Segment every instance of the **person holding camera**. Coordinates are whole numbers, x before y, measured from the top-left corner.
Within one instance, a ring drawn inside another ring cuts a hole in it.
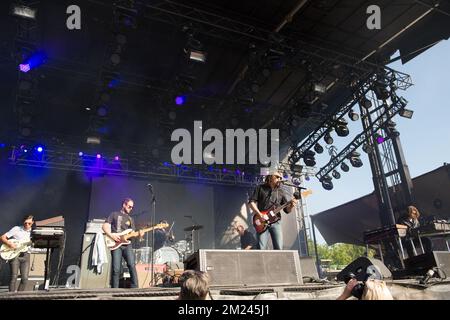
[[[368,279],[364,282],[358,281],[354,275],[350,274],[346,280],[346,286],[340,296],[335,300],[345,300],[353,296],[359,300],[394,300],[392,295],[389,289],[384,281],[376,279]]]

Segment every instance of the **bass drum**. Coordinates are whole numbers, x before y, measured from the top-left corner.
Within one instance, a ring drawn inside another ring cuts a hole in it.
[[[173,262],[180,262],[180,257],[177,251],[174,249],[170,247],[163,247],[154,252],[154,263],[157,264],[163,264]]]

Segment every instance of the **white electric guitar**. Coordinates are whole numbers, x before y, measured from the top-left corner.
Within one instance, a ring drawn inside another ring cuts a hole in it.
[[[112,233],[120,237],[120,241],[115,242],[112,238],[105,234],[105,241],[106,245],[111,251],[115,250],[121,246],[123,245],[127,245],[131,243],[128,239],[139,236],[139,231],[141,231],[145,233],[150,231],[154,229],[158,229],[165,228],[169,226],[167,223],[162,223],[154,226],[142,229],[138,231],[133,231],[132,229],[128,229],[120,233]]]
[[[1,258],[7,261],[13,259],[23,252],[27,252],[30,247],[32,243],[31,241],[23,242],[18,240],[12,239],[8,240],[15,244],[16,248],[14,249],[5,244],[2,245],[0,249],[0,254]]]

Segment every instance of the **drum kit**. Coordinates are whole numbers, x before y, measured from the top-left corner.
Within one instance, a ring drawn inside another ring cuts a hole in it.
[[[183,229],[186,232],[188,232],[184,240],[177,241],[173,245],[169,246],[165,246],[155,251],[153,258],[154,264],[179,263],[184,261],[189,255],[193,253],[195,248],[194,241],[195,231],[199,230],[204,227],[200,225],[193,225]],[[151,259],[151,255],[152,247],[142,247],[138,249],[134,249],[135,255],[135,260],[137,264],[148,264]]]

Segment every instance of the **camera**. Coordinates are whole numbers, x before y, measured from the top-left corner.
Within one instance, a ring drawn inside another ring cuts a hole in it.
[[[352,296],[360,300],[362,297],[364,290],[365,284],[360,282],[358,282],[353,288],[351,292]],[[355,274],[351,273],[349,273],[344,279],[345,284],[349,284],[347,283],[352,279],[356,279],[356,278]]]

